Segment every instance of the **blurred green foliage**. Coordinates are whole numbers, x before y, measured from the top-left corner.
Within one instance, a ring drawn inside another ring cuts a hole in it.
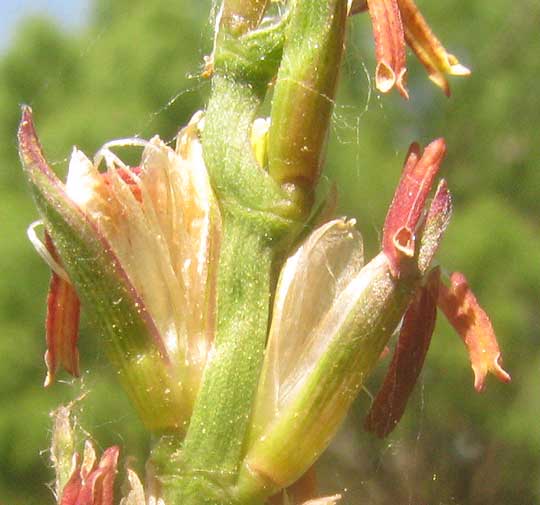
[[[455,198],[455,214],[439,257],[445,269],[464,271],[493,320],[513,382],[508,387],[491,380],[484,395],[473,393],[472,376],[462,344],[445,322],[440,319],[423,377],[404,420],[388,441],[376,441],[360,429],[370,398],[361,396],[346,427],[321,465],[321,480],[330,492],[347,488],[347,503],[376,505],[399,503],[521,505],[540,501],[539,341],[540,158],[540,101],[535,86],[540,70],[540,2],[524,0],[511,6],[505,0],[435,2],[417,1],[443,42],[474,70],[470,80],[452,79],[453,98],[447,99],[428,80],[418,62],[409,61],[411,100],[406,104],[396,93],[382,97],[372,90],[374,66],[369,17],[357,16],[353,21],[329,147],[326,177],[338,184],[341,212],[357,218],[371,254],[376,251],[383,219],[409,143],[445,136],[450,150],[443,168]],[[82,422],[102,447],[118,442],[138,457],[139,469],[148,443],[137,420],[107,368],[98,340],[84,322],[81,339],[83,382],[68,380],[43,391],[43,315],[48,273],[26,239],[25,228],[36,216],[17,160],[15,135],[21,102],[31,104],[47,156],[59,173],[65,172],[70,147],[75,144],[91,155],[108,139],[137,135],[149,137],[156,133],[169,141],[195,110],[204,106],[209,84],[199,77],[204,56],[211,48],[212,25],[208,18],[210,2],[97,0],[86,30],[68,36],[47,20],[30,19],[21,25],[11,48],[0,60],[0,215],[1,222],[0,349],[4,361],[0,370],[0,502],[30,505],[54,502],[44,483],[52,481],[47,452],[50,424],[48,413],[60,403],[86,393]],[[366,386],[374,391],[384,368]]]

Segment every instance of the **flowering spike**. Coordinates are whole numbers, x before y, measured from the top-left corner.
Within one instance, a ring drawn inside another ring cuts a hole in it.
[[[211,216],[170,190],[184,184],[192,199],[207,203],[205,196],[192,190],[198,184],[187,175],[188,181],[180,180],[185,174],[178,173],[192,162],[190,158],[184,159],[155,138],[152,142],[136,140],[146,146],[141,166],[145,168],[145,174],[129,169],[106,148],[100,154],[109,166],[108,179],[102,176],[95,165],[79,151],[75,150],[69,168],[68,181],[65,186],[47,166],[33,125],[30,107],[24,107],[19,132],[20,156],[44,224],[78,293],[106,342],[109,355],[142,419],[150,430],[172,429],[181,431],[185,429],[213,330],[212,276],[200,264],[206,265],[206,257],[216,236],[209,232]],[[176,296],[178,277],[188,286],[201,276],[209,281]],[[52,257],[55,273],[66,275]],[[142,202],[138,200],[134,185],[141,189]],[[154,201],[167,205],[166,209],[153,207]],[[169,209],[174,209],[177,220],[171,221]],[[194,341],[186,341],[187,328],[197,328],[188,332]],[[192,171],[199,173],[200,164],[193,163]],[[173,261],[178,270],[171,274]],[[197,240],[182,240],[196,235]],[[202,160],[202,155],[196,154],[196,160]],[[207,176],[202,165],[202,178]]]
[[[396,349],[384,382],[372,405],[365,422],[365,428],[382,438],[388,435],[394,428],[402,417],[409,397],[413,390],[425,359],[434,329],[436,317],[436,294],[440,276],[439,269],[433,269],[426,280],[427,285],[419,288],[405,314]]]
[[[349,266],[358,238],[346,221],[336,220],[316,230],[294,256],[288,260],[281,274],[275,301],[268,345],[246,455],[237,485],[247,493],[254,488],[264,488],[269,494],[289,485],[300,477],[328,444],[367,375],[376,364],[385,345],[398,324],[416,287],[417,278],[396,279],[391,273],[391,266],[386,255],[381,253],[356,272]],[[320,293],[326,294],[321,300]]]
[[[474,387],[479,392],[484,389],[486,375],[492,372],[500,381],[509,382],[512,377],[500,366],[501,355],[494,331],[490,320],[484,309],[480,306],[464,275],[458,272],[453,272],[450,277],[450,286],[448,287],[441,282],[438,293],[438,306],[462,338],[468,350],[475,378]]]
[[[407,42],[426,69],[431,80],[444,91],[447,96],[450,96],[450,89],[445,74],[460,76],[465,76],[470,75],[470,70],[461,64],[454,55],[449,54],[437,38],[433,33],[428,24],[412,0],[397,0],[402,18],[405,33],[405,37]]]
[[[434,180],[446,151],[445,141],[441,138],[430,143],[425,149],[421,157],[418,144],[412,144],[409,150],[401,178],[385,221],[383,232],[383,250],[389,259],[392,267],[392,273],[396,276],[400,276],[403,272],[402,264],[403,260],[414,257],[416,250],[416,237],[417,227]]]
[[[406,69],[405,64],[405,42],[402,22],[397,0],[368,0],[368,5],[373,27],[377,62],[376,75],[376,87],[383,93],[389,92],[395,85],[402,96],[408,100],[408,93],[405,86]]]
[[[47,350],[45,354],[45,360],[48,370],[44,385],[47,387],[53,383],[57,370],[61,366],[72,375],[79,376],[79,354],[77,349],[80,309],[80,301],[72,284],[64,279],[53,270],[51,274],[51,278],[47,300],[46,333]],[[59,263],[60,259],[48,233],[45,233],[45,245],[52,258]]]

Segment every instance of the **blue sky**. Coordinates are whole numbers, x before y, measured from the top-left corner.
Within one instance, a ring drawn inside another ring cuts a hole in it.
[[[88,16],[90,7],[91,0],[19,0],[15,1],[5,0],[0,0],[0,53],[4,52],[9,45],[15,32],[17,25],[23,17],[33,14],[39,14],[48,16],[56,20],[59,24],[67,29],[74,29],[83,25]]]

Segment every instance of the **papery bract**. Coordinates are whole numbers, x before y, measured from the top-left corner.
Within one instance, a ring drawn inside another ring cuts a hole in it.
[[[132,144],[130,140],[107,143],[97,154],[94,164],[79,151],[74,150],[66,184],[66,192],[89,216],[108,241],[157,326],[170,359],[183,361],[189,366],[195,365],[191,373],[202,367],[213,338],[214,322],[214,274],[215,262],[209,260],[215,256],[218,245],[219,217],[202,159],[202,150],[197,138],[197,119],[178,136],[176,152],[169,148],[157,136],[148,142],[140,141],[133,142],[144,147],[141,166],[134,169],[125,165],[110,149],[115,146]],[[103,158],[108,166],[104,177],[98,170],[98,165]]]
[[[263,401],[256,406],[253,424],[256,430],[263,430],[262,425],[269,425],[294,398],[296,393],[302,386],[303,380],[311,371],[325,351],[339,324],[340,316],[335,300],[362,268],[364,263],[362,238],[354,228],[354,221],[333,220],[314,231],[296,253],[288,259],[282,270],[277,288],[273,314],[259,396]],[[294,335],[294,338],[283,338],[284,335]]]

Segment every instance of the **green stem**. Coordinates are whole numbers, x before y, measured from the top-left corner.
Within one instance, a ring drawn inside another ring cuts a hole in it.
[[[218,287],[219,310],[218,317],[218,328],[214,351],[206,370],[185,441],[178,455],[181,471],[176,478],[170,480],[170,488],[166,495],[166,504],[222,504],[230,502],[231,490],[235,483],[239,465],[243,456],[243,449],[263,357],[268,323],[272,256],[272,250],[265,239],[234,217],[228,216],[225,220],[225,234],[227,238],[221,254]]]
[[[252,124],[266,93],[268,82],[275,76],[281,57],[288,18],[284,18],[281,22],[260,30],[249,31],[225,29],[218,35],[214,57],[214,70],[212,94],[206,113],[202,139],[205,161],[223,218],[223,234],[218,276],[218,309],[217,332],[213,350],[205,370],[185,440],[163,438],[154,453],[166,503],[188,505],[260,504],[261,500],[256,493],[239,498],[237,484],[238,476],[245,453],[250,420],[262,364],[267,335],[274,259],[284,244],[297,234],[303,219],[309,213],[310,203],[298,197],[291,181],[277,181],[257,163],[250,140]],[[334,0],[331,8],[316,12],[325,18],[326,25],[332,25],[340,16],[334,17],[334,10],[345,0]],[[224,3],[224,15],[228,16],[229,7],[249,4],[240,0]],[[339,61],[341,40],[334,44],[337,49],[330,59]]]
[[[240,65],[233,51],[217,52],[217,73],[213,79],[213,92],[205,117],[203,144],[205,160],[220,205],[223,221],[222,249],[220,253],[217,294],[218,298],[217,332],[213,350],[205,370],[185,440],[163,438],[154,452],[166,504],[199,505],[204,504],[221,505],[233,503],[232,493],[242,459],[267,336],[273,263],[280,241],[296,232],[297,224],[288,218],[292,207],[287,195],[256,162],[250,142],[251,125],[266,91],[266,84],[257,71],[253,74],[256,78],[250,82],[224,77],[219,68]]]
[[[251,128],[266,89],[261,86],[257,89],[250,83],[243,83],[217,74],[213,80],[213,95],[207,110],[203,135],[203,143],[205,160],[213,186],[217,194],[221,207],[229,209],[231,213],[249,215],[250,221],[255,219],[262,224],[274,220],[279,215],[286,214],[289,203],[283,190],[256,162],[250,140]]]

